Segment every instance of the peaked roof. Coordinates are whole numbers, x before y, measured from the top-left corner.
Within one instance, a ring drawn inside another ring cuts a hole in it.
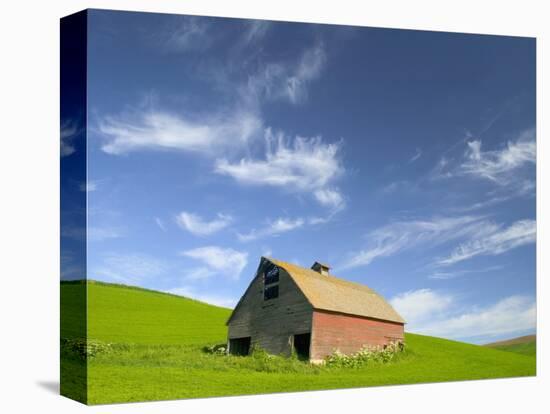
[[[311,269],[304,268],[293,264],[270,258],[265,258],[286,271],[294,281],[315,309],[331,311],[402,323],[406,322],[383,297],[367,286],[342,279],[329,275],[323,275]]]

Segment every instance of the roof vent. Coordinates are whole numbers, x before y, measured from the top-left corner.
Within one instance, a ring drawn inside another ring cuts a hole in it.
[[[316,261],[312,266],[311,269],[312,269],[323,275],[327,275],[329,274],[330,266],[327,265]]]

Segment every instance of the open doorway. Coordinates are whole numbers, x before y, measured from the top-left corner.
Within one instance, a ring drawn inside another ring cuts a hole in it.
[[[244,337],[240,338],[233,338],[229,339],[229,350],[230,354],[236,355],[245,356],[249,354],[250,350],[251,337]]]
[[[309,360],[310,345],[311,337],[311,333],[305,333],[299,334],[294,335],[294,339],[293,343],[294,345],[294,349],[299,359]]]

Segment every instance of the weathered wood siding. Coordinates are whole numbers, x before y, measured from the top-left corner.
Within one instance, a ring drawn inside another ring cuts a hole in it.
[[[354,316],[319,310],[313,311],[312,326],[312,333],[310,353],[310,359],[313,361],[320,361],[337,349],[341,352],[347,354],[355,352],[365,345],[370,345],[374,346],[383,345],[396,340],[402,341],[404,338],[404,324],[377,320],[364,317]]]
[[[251,337],[251,345],[257,344],[270,353],[289,355],[292,348],[293,335],[311,332],[312,318],[313,309],[305,297],[285,270],[280,267],[279,276],[279,297],[264,301],[263,269],[261,265],[256,275],[234,312],[228,324],[228,338]]]

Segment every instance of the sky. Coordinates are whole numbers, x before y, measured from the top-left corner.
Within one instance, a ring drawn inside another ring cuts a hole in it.
[[[87,278],[133,285],[179,294],[223,306],[234,307],[253,277],[262,255],[310,267],[315,260],[330,264],[333,275],[368,285],[386,298],[407,321],[406,331],[480,343],[536,332],[536,248],[535,39],[527,38],[264,21],[92,10],[88,15],[87,111],[85,117],[75,109],[62,112],[62,166],[84,149],[77,143],[86,140],[88,179],[69,182],[75,196],[87,196]],[[69,257],[61,270],[63,279],[83,278]],[[62,233],[62,241],[83,236],[67,227]]]

